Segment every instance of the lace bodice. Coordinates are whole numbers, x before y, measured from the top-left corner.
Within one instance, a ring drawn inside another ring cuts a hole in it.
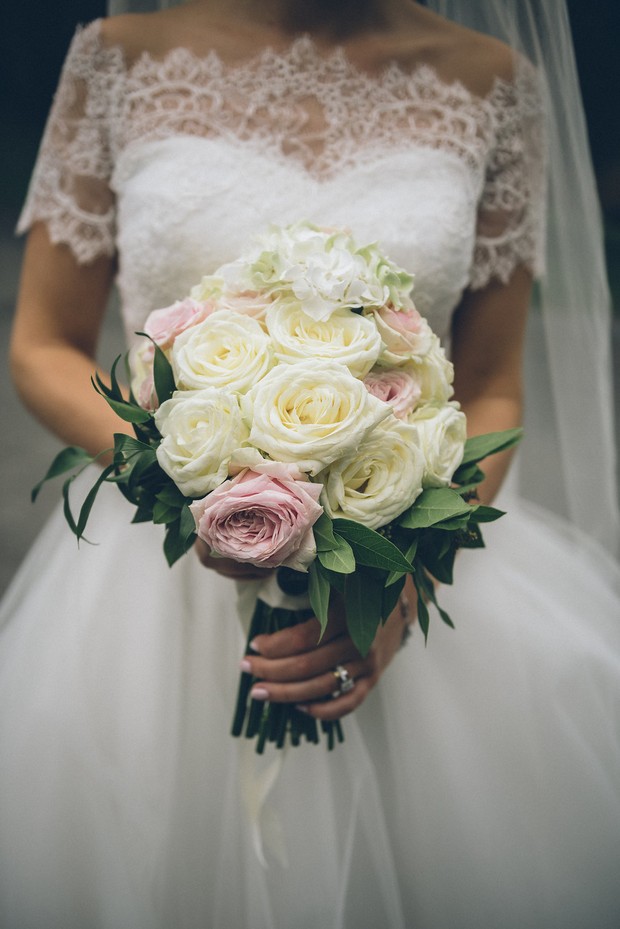
[[[296,40],[284,53],[267,49],[243,63],[225,64],[215,52],[202,57],[178,47],[159,60],[146,53],[129,66],[119,46],[105,47],[99,21],[77,32],[65,64],[19,229],[45,219],[53,242],[67,242],[80,263],[118,252],[120,286],[128,334],[140,327],[149,310],[183,295],[203,274],[236,256],[252,234],[270,223],[306,218],[324,225],[346,225],[361,239],[379,240],[390,256],[416,274],[415,301],[442,335],[465,286],[482,287],[493,277],[505,282],[518,263],[540,270],[543,190],[539,100],[532,71],[522,67],[514,81],[497,78],[486,97],[476,96],[459,83],[446,83],[425,63],[408,72],[395,63],[373,76],[352,65],[341,48],[324,56],[307,36]]]

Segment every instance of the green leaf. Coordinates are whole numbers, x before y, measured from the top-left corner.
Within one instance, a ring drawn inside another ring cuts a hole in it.
[[[389,586],[385,587],[382,594],[382,618],[385,622],[396,607],[401,593],[406,581],[406,575],[401,575],[399,579],[394,582]]]
[[[482,505],[477,505],[472,507],[473,514],[472,521],[478,523],[483,523],[495,521],[505,514],[505,511],[502,511],[496,508]]]
[[[461,516],[459,516],[436,523],[433,528],[436,530],[451,532],[462,530],[467,528],[471,518],[471,513],[466,513]]]
[[[522,427],[502,431],[469,438],[466,442],[463,458],[460,467],[466,464],[475,463],[480,461],[488,456],[515,446],[521,440],[523,433]]]
[[[186,498],[174,483],[171,482],[167,484],[156,494],[157,500],[168,505],[168,506],[180,508],[186,504],[187,500]]]
[[[153,522],[156,524],[170,524],[180,519],[180,516],[178,507],[171,507],[161,501],[157,501],[153,508]]]
[[[149,452],[155,457],[155,449],[148,444],[132,436],[122,433],[115,433],[114,438],[115,442],[114,447],[114,452],[127,458],[136,453]]]
[[[357,564],[389,571],[401,571],[408,572],[412,570],[412,565],[407,560],[397,546],[384,536],[375,531],[353,521],[344,519],[338,519],[333,522],[334,531],[348,542],[353,550]]]
[[[31,491],[31,501],[34,503],[44,483],[73,469],[79,467],[84,467],[93,462],[96,458],[90,455],[87,451],[80,447],[72,446],[64,449],[55,457],[47,472],[43,478]]]
[[[427,535],[419,554],[419,561],[433,577],[442,583],[447,584],[453,584],[453,571],[455,558],[458,545],[456,535],[447,536],[432,529]]]
[[[177,518],[174,522],[170,523],[166,526],[166,531],[164,541],[164,552],[168,563],[170,567],[189,550],[193,544],[193,536],[185,537],[181,529],[181,518]]]
[[[413,566],[419,543],[419,537],[417,533],[406,533],[410,538],[409,543],[404,550],[405,557]],[[385,584],[386,588],[390,586],[406,574],[411,572],[393,571],[388,575]]]
[[[123,357],[122,355],[118,355],[113,363],[110,374],[112,397],[114,399],[122,401],[124,399],[122,391],[116,375],[116,370],[119,363]]]
[[[122,401],[115,400],[108,396],[104,395],[104,398],[109,405],[122,420],[131,423],[144,423],[151,419],[152,414],[137,405]]]
[[[485,476],[484,472],[480,469],[476,463],[473,462],[468,464],[459,466],[455,472],[452,479],[454,483],[460,485],[458,489],[459,493],[463,493],[465,488],[472,489],[476,487],[484,480]]]
[[[94,503],[101,486],[113,472],[115,465],[110,465],[102,471],[94,484],[88,493],[81,507],[76,529],[76,534],[79,539],[83,538],[83,534]]]
[[[431,527],[441,522],[470,512],[470,507],[462,498],[458,492],[447,487],[441,488],[424,490],[416,500],[412,507],[400,517],[399,522],[403,527],[413,529]]]
[[[371,571],[357,570],[345,578],[345,605],[348,631],[353,643],[363,657],[367,654],[374,640],[379,625],[381,621],[382,609],[383,584],[381,578]]]
[[[328,551],[318,551],[318,558],[321,564],[327,569],[340,574],[349,574],[355,571],[356,565],[355,557],[352,548],[346,540],[340,536],[334,536],[338,546]]]
[[[311,606],[314,613],[320,624],[321,630],[319,641],[322,637],[327,626],[328,620],[328,612],[331,589],[330,584],[328,580],[321,570],[320,564],[316,558],[309,566],[309,577],[308,594]]]
[[[186,501],[180,513],[179,535],[183,543],[188,547],[194,544],[196,532],[196,523],[187,503]]]
[[[333,524],[331,518],[324,511],[313,526],[313,531],[317,552],[328,551],[337,548],[338,544],[333,531]]]

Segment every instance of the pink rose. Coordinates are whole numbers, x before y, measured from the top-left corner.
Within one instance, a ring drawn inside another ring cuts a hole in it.
[[[197,534],[219,555],[266,568],[274,568],[283,565],[303,572],[314,559],[316,553],[312,527],[323,511],[318,502],[322,489],[322,484],[310,482],[294,465],[265,461],[243,471],[233,479],[226,481],[205,497],[190,506],[196,525]]]
[[[420,383],[408,373],[400,369],[375,369],[363,378],[364,383],[370,393],[392,407],[395,415],[401,419],[405,419],[415,408],[421,396],[422,392]]]
[[[163,351],[170,348],[179,334],[202,321],[213,312],[216,307],[212,301],[199,302],[189,297],[168,307],[152,311],[145,322],[144,330],[157,344]]]
[[[372,311],[379,332],[386,347],[379,358],[379,363],[395,365],[403,364],[409,359],[422,357],[430,349],[432,332],[426,321],[413,306],[400,310],[395,310],[390,304]]]
[[[271,296],[266,294],[255,291],[245,290],[247,291],[234,292],[224,291],[217,299],[217,310],[227,309],[233,312],[252,317],[263,325],[267,308],[272,305],[272,301]]]

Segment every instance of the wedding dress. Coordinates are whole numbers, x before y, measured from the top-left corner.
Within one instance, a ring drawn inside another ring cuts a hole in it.
[[[87,534],[98,545],[77,547],[59,511],[53,516],[15,579],[3,605],[0,645],[0,925],[5,929],[329,929],[616,929],[620,924],[620,639],[617,568],[597,549],[591,549],[563,524],[504,489],[501,504],[509,514],[485,531],[487,549],[460,555],[455,586],[440,592],[457,630],[432,622],[427,647],[416,629],[363,706],[344,722],[346,741],[332,752],[312,744],[258,759],[251,745],[229,735],[244,631],[257,584],[236,587],[187,556],[168,571],[158,527],[129,524],[132,511],[113,487],[105,487]],[[146,55],[128,65],[119,47],[105,47],[96,22],[78,33],[70,52],[21,225],[44,219],[54,241],[67,242],[81,262],[118,249],[123,314],[129,341],[149,311],[184,295],[203,274],[231,259],[266,225],[304,219],[352,228],[358,240],[378,240],[394,261],[415,272],[415,302],[444,340],[462,289],[506,279],[518,262],[540,267],[538,106],[532,74],[531,108],[524,121],[513,119],[511,81],[498,76],[485,97],[442,79],[427,65],[370,76],[349,63],[342,50],[325,56],[305,37],[279,53],[267,51],[234,66],[178,48],[158,61]]]

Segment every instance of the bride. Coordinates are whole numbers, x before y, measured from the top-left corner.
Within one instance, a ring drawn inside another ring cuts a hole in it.
[[[544,468],[538,444],[522,450],[521,480],[499,456],[488,465],[483,499],[497,494],[508,515],[486,532],[486,552],[463,553],[453,588],[442,592],[456,631],[433,625],[426,649],[413,619],[395,611],[362,661],[335,614],[322,645],[316,646],[316,623],[261,638],[249,663],[270,701],[293,700],[318,719],[345,717],[346,742],[329,755],[321,745],[256,756],[251,745],[228,735],[246,621],[262,579],[202,550],[166,570],[155,526],[128,526],[130,511],[112,487],[98,504],[89,534],[100,544],[77,549],[58,512],[43,531],[3,602],[0,640],[0,925],[2,929],[612,929],[620,924],[620,628],[618,571],[609,554],[616,529],[600,234],[562,3],[553,1],[533,15],[527,2],[416,4],[411,0],[195,0],[152,13],[121,15],[93,23],[77,33],[66,61],[19,229],[30,231],[12,343],[12,371],[25,404],[65,441],[97,452],[123,427],[90,386],[100,320],[115,276],[129,342],[152,308],[168,305],[270,223],[304,219],[349,227],[360,241],[378,240],[390,258],[416,273],[415,303],[451,348],[458,396],[473,434],[515,426],[521,420],[523,342],[533,277],[541,276],[536,314],[546,333],[550,380],[535,402],[547,401]],[[356,686],[332,701],[333,669],[342,663]],[[531,500],[557,499],[560,516]],[[412,621],[412,640],[402,649],[404,623]]]

